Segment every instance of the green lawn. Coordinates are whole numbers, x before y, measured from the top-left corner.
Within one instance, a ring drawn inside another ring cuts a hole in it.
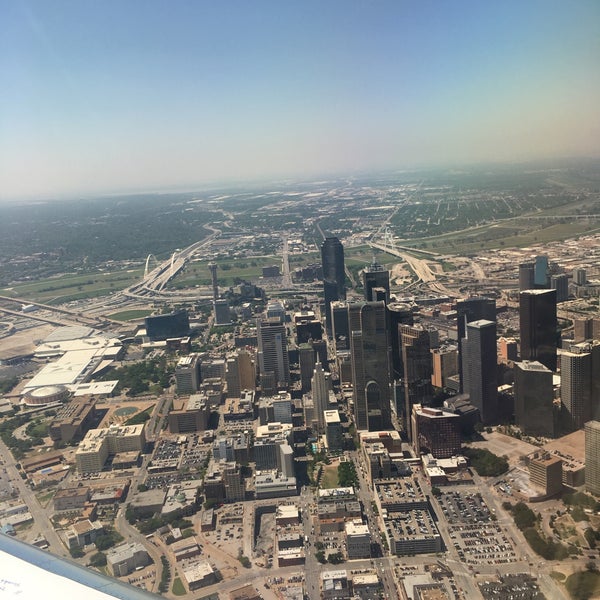
[[[128,321],[143,318],[153,313],[153,309],[133,309],[119,312],[109,315],[108,318],[119,321]]]
[[[324,465],[323,469],[323,473],[320,484],[320,489],[332,489],[338,487],[338,480],[337,463],[334,465]]]
[[[586,600],[593,597],[597,597],[600,592],[600,573],[597,571],[582,571],[574,573],[567,578],[565,585],[571,597],[575,600]]]
[[[184,585],[179,577],[175,577],[172,587],[172,593],[177,596],[182,596],[186,594],[187,593]]]

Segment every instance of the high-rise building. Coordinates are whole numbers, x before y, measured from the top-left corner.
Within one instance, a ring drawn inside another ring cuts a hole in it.
[[[407,435],[411,439],[411,428],[410,423],[412,411],[412,407],[416,404],[427,406],[431,404],[433,397],[433,393],[431,381],[432,373],[432,362],[429,332],[420,325],[400,325],[400,330],[404,372],[404,402],[403,419],[404,429]]]
[[[467,323],[481,319],[496,322],[496,303],[494,298],[489,298],[476,296],[457,301],[456,305],[457,317],[458,358],[459,392],[464,394],[463,375],[462,341],[466,334],[466,329]]]
[[[550,281],[548,257],[544,255],[536,256],[534,270],[534,289],[548,289]]]
[[[520,292],[520,350],[521,360],[538,361],[551,370],[556,371],[557,363],[556,359],[557,353],[557,327],[556,290],[528,290]]]
[[[561,402],[567,413],[568,417],[567,429],[573,431],[583,428],[584,424],[592,418],[592,352],[571,352],[563,351],[560,358],[561,368],[560,372],[561,378]]]
[[[426,407],[417,404],[412,407],[411,426],[412,433],[411,437],[417,457],[422,453],[430,453],[435,458],[449,458],[460,454],[461,448],[461,428],[459,415],[434,408]]]
[[[556,295],[557,303],[567,301],[569,293],[568,288],[568,276],[565,274],[560,274],[556,275],[552,275],[550,279],[550,288],[556,290]]]
[[[328,410],[324,412],[325,430],[328,450],[331,452],[334,451],[339,451],[343,450],[343,434],[339,412],[336,410]]]
[[[600,318],[578,318],[574,320],[574,342],[576,343],[583,342],[587,340],[596,340],[600,341]]]
[[[573,278],[574,282],[578,285],[586,285],[587,281],[587,277],[586,270],[583,268],[577,268],[573,269]]]
[[[324,414],[329,408],[329,394],[331,383],[330,374],[323,370],[321,363],[316,363],[314,366],[313,376],[311,381],[312,395],[314,406],[315,417],[319,433],[325,433],[325,421]]]
[[[456,375],[458,371],[458,350],[456,345],[447,344],[439,348],[431,349],[432,359],[432,386],[439,388],[445,388],[447,384],[447,378]]]
[[[312,377],[315,363],[315,352],[312,345],[309,343],[303,343],[298,348],[298,358],[300,371],[301,387],[301,392],[306,392],[310,390]]]
[[[333,337],[336,352],[343,350],[349,350],[349,343],[350,339],[348,321],[348,314],[347,303],[344,301],[335,301],[331,303],[330,310],[332,321],[332,339]]]
[[[586,490],[596,495],[600,495],[600,421],[595,420],[585,423],[584,427],[585,435],[585,484]]]
[[[388,343],[385,302],[360,302],[348,304],[348,318],[349,322],[355,423],[357,430],[380,430],[388,428],[391,424],[391,416],[390,397],[391,393],[389,363]]]
[[[199,385],[201,380],[201,363],[198,354],[189,354],[191,355],[181,357],[178,362],[175,371],[175,376],[178,394],[191,394],[199,389]]]
[[[534,263],[528,262],[519,265],[519,291],[523,291],[533,289],[535,281],[534,276],[535,268]]]
[[[214,311],[215,325],[227,325],[231,323],[231,314],[229,305],[226,299],[218,299],[213,302]]]
[[[383,288],[385,297],[384,299],[386,303],[389,301],[390,288],[389,271],[375,261],[374,257],[372,262],[368,267],[364,269],[363,274],[364,300],[369,301],[376,301],[379,299],[374,296],[374,288]]]
[[[227,398],[240,398],[242,390],[254,390],[256,381],[256,369],[253,355],[247,349],[239,349],[235,356],[226,361]]]
[[[481,417],[483,423],[491,423],[497,418],[498,408],[497,361],[496,322],[481,319],[467,324],[466,334],[462,341],[462,356],[464,384],[463,389],[469,395],[471,403],[479,409]]]
[[[331,336],[332,328],[332,320],[330,307],[332,302],[346,299],[344,251],[343,246],[338,237],[327,237],[324,241],[321,247],[321,253],[323,273],[325,317],[327,333]]]
[[[400,329],[400,325],[404,324],[413,326],[414,321],[413,314],[410,305],[403,303],[389,303],[386,307],[388,320],[389,332],[389,338],[391,349],[391,355],[390,359],[393,378],[398,379],[404,377],[404,371],[402,355],[402,349]]]
[[[514,377],[515,421],[525,435],[555,437],[553,394],[553,372],[537,361],[523,361],[514,365]]]
[[[266,320],[258,320],[257,326],[259,369],[263,393],[274,393],[279,388],[287,388],[290,380],[289,360],[285,325],[281,324],[278,319]]]

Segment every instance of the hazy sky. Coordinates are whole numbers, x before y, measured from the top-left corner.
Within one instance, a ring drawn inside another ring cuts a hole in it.
[[[406,1],[258,0],[0,0],[0,199],[189,186],[209,181],[279,176],[305,177],[331,172],[568,156],[600,156],[600,2],[596,0]]]

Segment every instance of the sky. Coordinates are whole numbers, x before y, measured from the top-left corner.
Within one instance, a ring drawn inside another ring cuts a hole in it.
[[[254,0],[0,0],[0,200],[43,199],[79,195],[200,186],[209,182],[286,178],[308,179],[322,175],[394,169],[600,155],[600,3],[596,0],[508,0],[496,1]]]

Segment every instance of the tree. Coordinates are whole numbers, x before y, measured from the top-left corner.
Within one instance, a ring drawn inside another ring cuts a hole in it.
[[[97,553],[91,556],[89,564],[94,567],[101,567],[106,565],[107,563],[107,559],[106,555],[102,552],[97,552]]]

